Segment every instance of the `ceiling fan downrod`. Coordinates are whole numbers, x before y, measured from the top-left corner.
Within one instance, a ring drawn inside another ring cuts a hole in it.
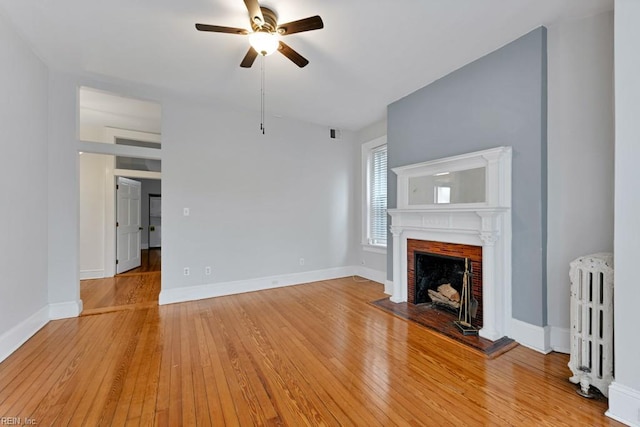
[[[265,132],[265,57],[263,54],[261,61],[261,121],[260,128],[264,136]]]

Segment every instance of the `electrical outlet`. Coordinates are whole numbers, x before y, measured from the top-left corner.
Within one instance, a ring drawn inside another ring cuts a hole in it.
[[[299,260],[299,264],[302,266],[306,265],[305,264],[305,260],[304,258],[300,258]]]
[[[205,269],[205,275],[211,275],[211,273],[212,271],[210,266],[206,266]]]
[[[190,214],[190,209],[188,207],[184,207],[186,208],[183,208],[183,216],[189,216]]]
[[[189,276],[190,274],[190,269],[187,267],[185,267],[183,271],[184,276]]]

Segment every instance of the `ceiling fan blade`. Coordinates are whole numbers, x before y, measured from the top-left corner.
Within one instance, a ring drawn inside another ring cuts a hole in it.
[[[278,26],[278,32],[282,35],[288,35],[308,31],[320,29],[324,28],[323,22],[320,16],[316,15],[311,17],[283,24]]]
[[[251,46],[242,61],[240,65],[240,67],[245,68],[250,68],[253,64],[255,60],[258,55],[258,52],[252,47]]]
[[[243,0],[248,10],[251,22],[255,24],[260,28],[265,22],[260,6],[257,0]]]
[[[280,53],[281,53],[301,68],[306,66],[309,62],[309,61],[287,45],[280,40],[278,49]]]
[[[202,31],[213,32],[245,35],[249,33],[246,29],[230,27],[212,25],[196,23],[195,26],[197,30]]]

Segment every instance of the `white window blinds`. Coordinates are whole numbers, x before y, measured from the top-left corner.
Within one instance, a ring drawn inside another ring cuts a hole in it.
[[[372,245],[386,246],[387,240],[387,146],[383,145],[376,148],[371,151],[369,178],[369,230],[368,243]]]

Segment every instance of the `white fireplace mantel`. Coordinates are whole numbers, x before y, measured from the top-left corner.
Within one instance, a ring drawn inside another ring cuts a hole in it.
[[[493,341],[508,335],[511,316],[511,147],[499,147],[493,149],[392,169],[398,176],[397,209],[388,209],[391,220],[390,230],[393,236],[393,293],[390,300],[397,303],[407,301],[407,239],[414,239],[482,246],[483,326],[479,333],[483,337]],[[409,178],[434,175],[446,171],[460,171],[479,167],[485,167],[485,201],[477,203],[462,203],[410,205],[409,194],[411,190]]]

